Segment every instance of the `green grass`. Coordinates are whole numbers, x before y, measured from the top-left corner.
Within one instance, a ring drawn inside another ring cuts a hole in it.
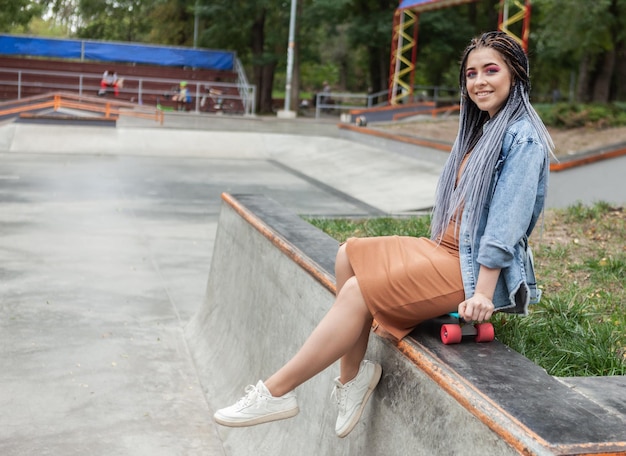
[[[422,217],[398,218],[385,217],[370,219],[353,220],[349,219],[311,219],[308,221],[342,243],[349,237],[367,237],[380,236],[392,234],[399,235],[420,237],[429,235],[430,219],[429,215]]]
[[[499,313],[492,317],[497,339],[527,357],[554,376],[601,376],[626,374],[626,244],[626,212],[602,202],[591,206],[575,205],[563,210],[547,211],[543,229],[538,226],[531,240],[534,252],[538,279],[543,295],[541,302],[532,307],[528,317]],[[310,219],[311,223],[341,242],[352,236],[356,237],[389,235],[428,236],[430,217],[392,218],[386,217],[366,220],[330,219]]]

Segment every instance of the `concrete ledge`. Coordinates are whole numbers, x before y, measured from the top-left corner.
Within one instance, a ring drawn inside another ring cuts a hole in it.
[[[24,122],[44,124],[57,124],[83,126],[103,126],[116,127],[117,117],[112,117],[106,118],[102,116],[89,116],[67,115],[55,113],[50,114],[48,113],[20,113],[18,119],[20,122]]]
[[[297,117],[297,113],[294,111],[279,110],[277,113],[277,118],[282,119],[294,119]]]
[[[227,455],[329,454],[336,455],[424,454],[495,455],[541,455],[626,454],[626,422],[620,400],[608,407],[549,375],[525,358],[496,341],[489,344],[466,343],[444,347],[426,324],[398,344],[372,333],[367,357],[383,364],[383,377],[356,430],[343,440],[334,435],[336,413],[329,400],[332,379],[339,373],[335,365],[297,389],[301,413],[293,419],[244,429],[218,428]],[[242,396],[244,387],[270,374],[294,354],[330,306],[334,298],[333,263],[338,243],[268,198],[258,195],[224,195],[204,304],[184,330],[211,409],[221,408]]]

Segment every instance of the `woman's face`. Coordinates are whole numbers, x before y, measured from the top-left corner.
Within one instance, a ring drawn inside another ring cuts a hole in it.
[[[470,52],[467,60],[465,72],[466,85],[469,97],[477,106],[480,110],[488,112],[489,116],[493,117],[505,103],[510,93],[512,82],[512,76],[508,66],[499,53],[491,48],[479,48]]]

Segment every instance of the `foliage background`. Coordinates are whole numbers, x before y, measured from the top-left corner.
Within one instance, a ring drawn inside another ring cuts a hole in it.
[[[290,0],[0,0],[0,32],[119,41],[128,41],[234,50],[246,68],[249,77],[259,90],[257,104],[262,112],[271,112],[272,91],[284,89],[290,6]],[[626,0],[533,0],[529,54],[533,71],[534,101],[571,101],[605,103],[626,100]],[[375,92],[386,90],[389,71],[393,13],[398,4],[398,0],[298,0],[297,26],[293,86],[311,95],[320,90],[324,81],[329,81],[334,91]],[[416,84],[457,87],[458,58],[470,37],[497,27],[499,0],[479,0],[472,3],[424,13],[420,16],[418,45]]]

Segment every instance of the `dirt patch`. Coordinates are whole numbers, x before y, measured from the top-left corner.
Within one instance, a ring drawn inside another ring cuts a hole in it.
[[[598,149],[619,145],[626,146],[626,127],[615,127],[606,129],[582,128],[564,130],[548,128],[556,147],[555,154],[558,157],[567,157],[580,154]],[[440,120],[423,120],[374,126],[374,128],[425,139],[441,141],[452,144],[458,131],[458,118]]]

